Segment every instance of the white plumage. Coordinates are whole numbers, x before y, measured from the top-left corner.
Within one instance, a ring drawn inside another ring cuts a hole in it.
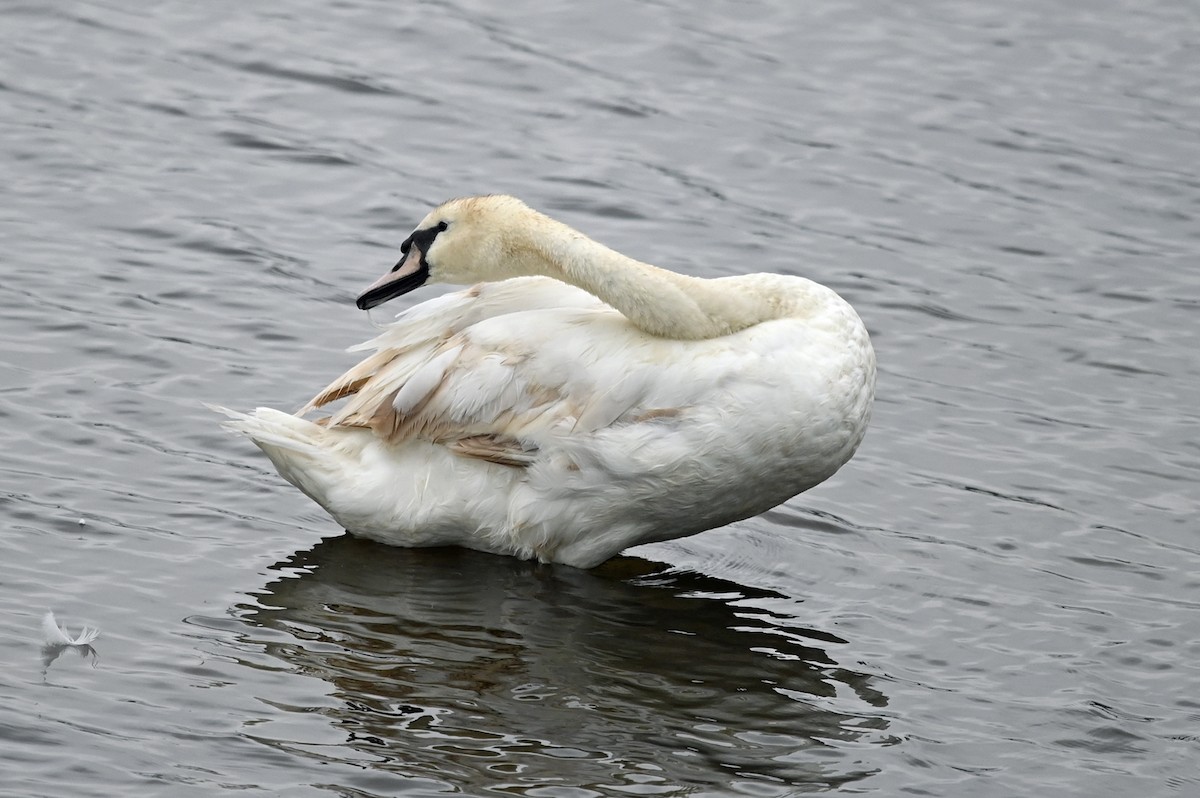
[[[229,411],[232,427],[256,441],[282,474],[354,534],[401,546],[454,545],[589,568],[632,545],[690,535],[762,512],[827,478],[852,456],[866,430],[873,398],[875,363],[868,335],[854,310],[831,290],[803,278],[762,274],[706,280],[676,274],[626,258],[507,196],[452,200],[431,212],[404,245],[402,262],[359,297],[360,307],[370,307],[427,282],[482,283],[407,310],[376,339],[354,348],[373,352],[293,416],[263,407],[248,415]],[[328,419],[309,421],[299,416],[345,398]]]

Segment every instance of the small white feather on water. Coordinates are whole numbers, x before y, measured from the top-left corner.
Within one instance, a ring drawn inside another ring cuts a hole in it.
[[[46,645],[51,646],[86,646],[98,638],[100,633],[98,629],[90,627],[84,627],[78,636],[73,639],[65,628],[59,626],[52,611],[45,613],[42,623],[42,628]]]

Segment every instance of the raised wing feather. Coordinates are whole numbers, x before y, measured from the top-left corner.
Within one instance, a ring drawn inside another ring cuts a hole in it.
[[[366,427],[394,445],[414,438],[445,444],[458,454],[513,466],[528,465],[544,440],[555,429],[577,432],[603,427],[643,405],[655,370],[653,352],[642,369],[630,353],[647,340],[618,313],[583,291],[546,278],[519,278],[451,294],[412,309],[374,340],[355,349],[372,348],[376,351],[313,398],[305,411],[342,399],[348,401],[325,422],[330,427]],[[621,358],[604,356],[621,351]]]
[[[403,312],[377,337],[349,348],[351,352],[375,350],[373,354],[335,380],[300,410],[301,414],[359,392],[367,381],[410,352],[416,354],[415,362],[420,363],[422,355],[429,354],[432,346],[483,320],[532,309],[578,307],[605,307],[603,303],[590,294],[558,281],[542,277],[522,277],[495,283],[479,284],[467,290],[449,293],[424,302]]]

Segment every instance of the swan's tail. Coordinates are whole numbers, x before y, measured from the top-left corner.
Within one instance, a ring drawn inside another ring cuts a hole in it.
[[[222,426],[229,430],[245,435],[265,450],[270,447],[310,456],[321,455],[320,437],[324,430],[321,426],[301,418],[271,408],[261,407],[248,414],[209,404],[208,408],[229,418]]]
[[[251,413],[244,413],[209,404],[210,409],[231,419],[223,424],[225,428],[248,437],[265,452],[281,475],[319,504],[329,509],[330,491],[344,477],[346,461],[352,457],[342,446],[330,445],[329,432],[325,427],[299,417],[270,408],[260,407]]]
[[[459,455],[443,444],[418,440],[397,447],[381,440],[371,429],[320,424],[273,409],[260,407],[248,414],[213,406],[213,410],[227,417],[224,427],[250,438],[268,456],[281,476],[326,510],[344,529],[365,537],[403,546],[462,545],[510,553],[514,546],[498,531],[494,538],[479,535],[476,530],[505,530],[511,494],[524,477],[524,468],[503,467],[494,461]]]

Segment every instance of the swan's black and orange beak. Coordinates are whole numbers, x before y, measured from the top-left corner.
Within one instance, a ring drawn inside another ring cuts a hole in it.
[[[410,241],[403,258],[387,273],[373,283],[357,297],[356,304],[359,309],[368,310],[419,287],[429,278],[429,268],[424,253],[418,245]]]

